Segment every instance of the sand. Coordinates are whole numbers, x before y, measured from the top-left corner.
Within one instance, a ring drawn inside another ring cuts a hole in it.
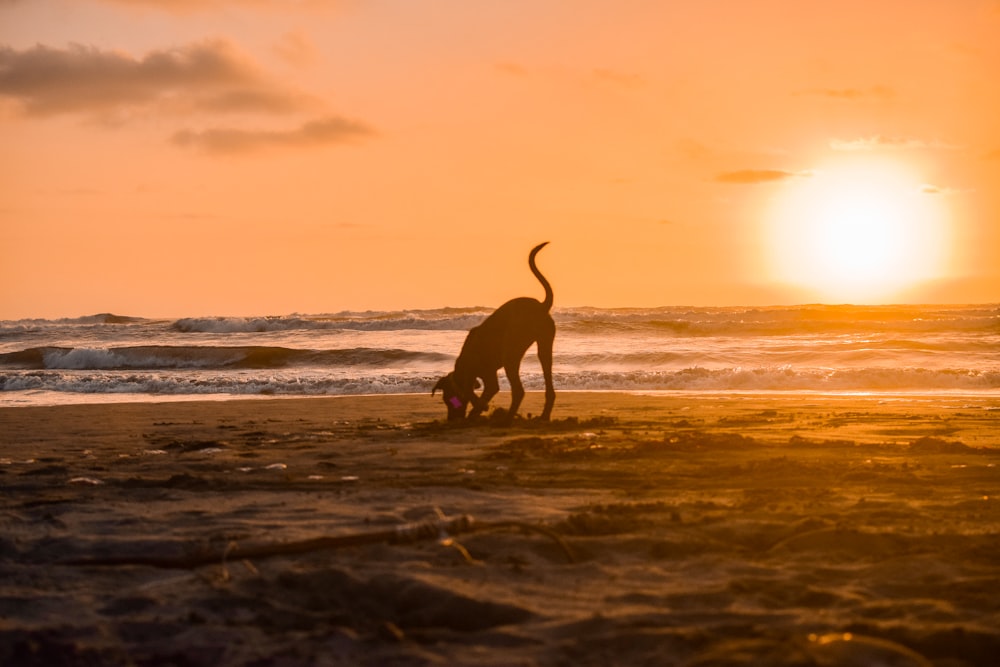
[[[1000,650],[1000,396],[641,395],[562,392],[551,424],[447,426],[442,406],[428,395],[0,408],[0,665],[756,665],[994,665]],[[531,394],[524,411],[538,413],[540,397]]]

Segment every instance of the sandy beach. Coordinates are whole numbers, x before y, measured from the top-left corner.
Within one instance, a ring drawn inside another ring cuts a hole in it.
[[[687,395],[562,392],[551,423],[448,426],[438,401],[422,395],[1,408],[0,663],[7,665],[890,665],[989,665],[1000,651],[1000,396]],[[539,412],[541,398],[533,392],[521,412]]]

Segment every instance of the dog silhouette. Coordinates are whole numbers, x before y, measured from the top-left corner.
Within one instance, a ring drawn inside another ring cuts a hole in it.
[[[545,382],[545,403],[540,419],[549,420],[555,399],[552,375],[552,361],[555,324],[550,314],[553,301],[552,287],[535,265],[536,254],[549,243],[545,241],[532,249],[528,261],[530,269],[546,291],[543,301],[528,297],[519,297],[506,302],[480,324],[469,331],[452,372],[440,379],[432,391],[432,396],[441,389],[449,421],[465,419],[468,408],[472,406],[468,418],[474,418],[486,410],[490,401],[499,392],[498,369],[503,368],[511,387],[512,398],[510,407],[504,419],[508,422],[514,419],[525,393],[519,374],[521,361],[530,346],[535,343]],[[481,378],[483,385],[482,395],[475,395]]]

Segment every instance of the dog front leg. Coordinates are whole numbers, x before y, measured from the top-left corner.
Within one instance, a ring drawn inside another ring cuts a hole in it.
[[[475,417],[487,410],[490,400],[499,392],[499,382],[496,374],[483,378],[484,382],[484,387],[480,396],[474,399],[472,403],[473,407],[470,417]]]

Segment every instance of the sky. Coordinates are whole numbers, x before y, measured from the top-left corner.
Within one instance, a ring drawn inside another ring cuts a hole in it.
[[[498,305],[510,297],[543,295],[525,262],[535,244],[549,240],[537,263],[554,286],[556,306],[618,307],[779,305],[803,303],[996,303],[1000,297],[1000,0],[673,0],[428,0],[0,0],[0,319],[73,317],[105,312],[146,317],[255,315]]]

